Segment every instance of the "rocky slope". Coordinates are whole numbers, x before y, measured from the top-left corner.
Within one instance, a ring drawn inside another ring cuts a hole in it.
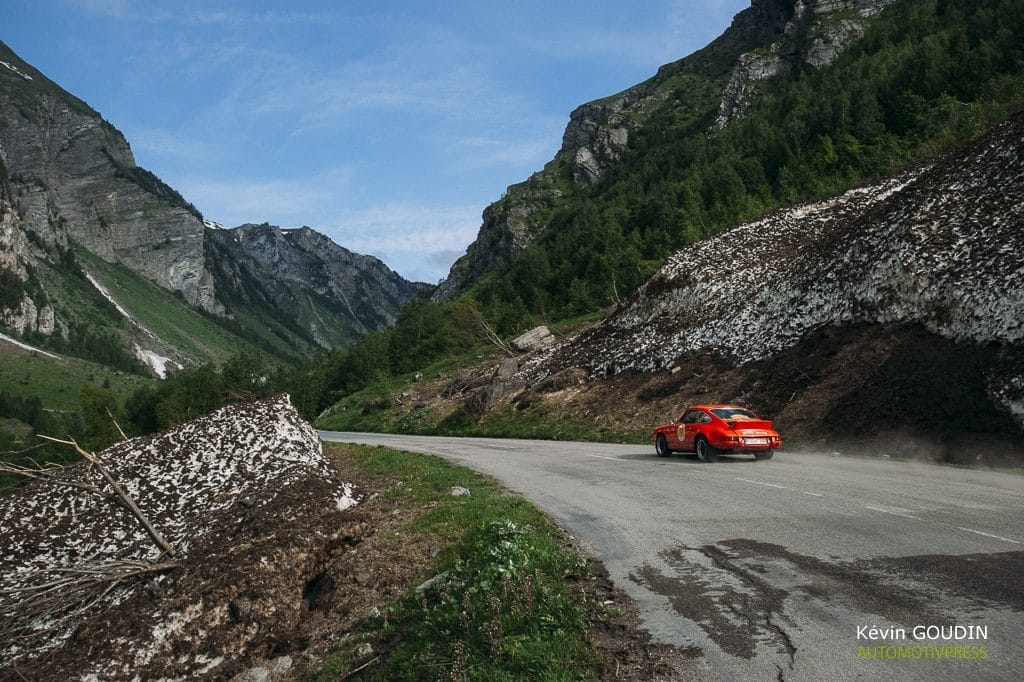
[[[433,296],[436,301],[448,300],[477,281],[500,261],[518,253],[544,229],[547,212],[573,185],[584,188],[595,185],[607,169],[617,164],[630,144],[631,135],[653,117],[706,119],[710,127],[722,127],[740,116],[757,96],[760,82],[772,76],[788,78],[829,63],[862,34],[873,17],[895,0],[751,0],[751,7],[737,14],[729,28],[707,47],[687,57],[661,67],[653,78],[611,97],[581,105],[571,113],[557,157],[528,181],[508,187],[507,195],[484,211],[480,232],[463,257],[454,263],[448,276]]]
[[[69,94],[19,58],[6,45],[0,44],[0,58],[7,67],[0,69],[0,118],[5,124],[0,130],[0,156],[22,231],[30,233],[37,246],[36,256],[68,247],[72,240],[107,260],[119,262],[168,289],[181,292],[187,302],[213,312],[224,312],[216,300],[211,274],[203,268],[203,237],[205,230],[201,217],[179,194],[136,164],[130,148],[123,136],[88,105]]]
[[[1024,427],[1024,140],[1024,114],[1017,114],[968,146],[884,182],[855,189],[833,199],[781,211],[677,252],[638,293],[599,325],[531,359],[520,376],[529,384],[573,368],[585,368],[592,378],[645,374],[678,402],[745,400],[784,417],[788,409],[807,434],[821,428],[840,434],[881,424],[941,434],[1001,432],[1011,435]]]
[[[297,330],[308,334],[317,345],[327,348],[349,345],[365,332],[382,328],[394,322],[400,308],[427,285],[407,282],[376,258],[351,252],[310,228],[284,229],[266,224],[250,225],[227,230],[212,230],[208,235],[207,263],[218,283],[218,295],[234,304],[254,305],[272,311],[280,319],[288,319]]]
[[[81,336],[106,328],[105,344],[115,344],[147,363],[155,355],[181,365],[219,359],[228,353],[218,341],[216,351],[176,342],[172,337],[194,337],[193,322],[167,332],[141,320],[151,308],[187,304],[240,337],[226,344],[238,350],[254,346],[284,356],[320,349],[347,346],[365,332],[391,323],[399,310],[421,287],[402,278],[374,258],[354,254],[308,228],[292,232],[248,226],[230,232],[204,222],[199,212],[174,190],[136,164],[126,139],[88,105],[66,92],[0,43],[0,275],[3,279],[0,318],[9,331],[72,354],[83,345]],[[163,298],[157,291],[133,306],[113,285],[125,269],[143,280],[124,287],[134,293],[152,284],[181,296],[179,301]],[[164,318],[185,318],[188,312],[164,314]]]

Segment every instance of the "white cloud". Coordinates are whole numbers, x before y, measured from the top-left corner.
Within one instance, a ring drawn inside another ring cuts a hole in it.
[[[391,204],[340,213],[336,227],[323,231],[342,246],[361,253],[372,253],[408,279],[434,283],[446,276],[451,263],[465,252],[467,246],[475,238],[481,223],[479,206],[449,206],[443,207],[403,204]]]
[[[325,220],[329,217],[329,207],[336,205],[347,192],[353,174],[349,170],[340,168],[323,172],[313,176],[275,180],[218,179],[190,177],[178,183],[177,189],[203,212],[205,217],[228,226],[234,226],[248,222],[270,222],[285,227],[307,225],[321,230],[316,223],[317,215]],[[209,211],[209,207],[216,207],[214,211]]]

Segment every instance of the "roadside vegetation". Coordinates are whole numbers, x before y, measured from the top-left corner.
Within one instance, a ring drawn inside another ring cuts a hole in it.
[[[587,590],[592,576],[589,562],[568,546],[562,532],[532,505],[504,490],[495,480],[437,458],[379,448],[328,444],[327,453],[375,481],[401,481],[365,504],[395,506],[400,510],[424,510],[391,532],[390,546],[407,547],[410,561],[426,550],[437,552],[436,559],[423,566],[417,584],[394,603],[380,606],[308,676],[312,680],[334,680],[359,669],[353,679],[595,679],[604,657],[592,636],[592,628],[614,615]],[[460,486],[469,494],[451,495]]]

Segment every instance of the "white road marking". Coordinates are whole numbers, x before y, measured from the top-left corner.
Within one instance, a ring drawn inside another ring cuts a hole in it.
[[[902,512],[891,509],[881,507],[869,506],[865,506],[866,509],[868,509],[901,517],[916,520],[922,520],[919,518]]]
[[[958,526],[940,521],[935,521],[923,519],[909,514],[903,513],[904,510],[897,510],[873,506],[866,506],[865,508],[901,517],[953,528],[957,530],[968,532],[990,538],[1018,545],[1024,544],[1020,541],[1005,537],[973,529]]]
[[[955,527],[959,530],[965,531],[987,537],[1018,545],[1023,544],[1022,542],[1001,536],[996,535],[964,527]]]
[[[824,495],[823,494],[807,491],[802,491],[807,495],[819,497],[824,497]]]
[[[611,457],[589,454],[585,453],[581,453],[583,456],[595,458],[599,458],[614,461],[623,461],[619,458]]]
[[[789,489],[785,486],[784,486],[766,482],[747,479],[739,477],[734,477],[738,480],[751,483],[768,486],[781,489]]]

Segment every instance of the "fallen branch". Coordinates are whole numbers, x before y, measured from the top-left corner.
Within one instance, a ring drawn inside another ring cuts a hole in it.
[[[109,493],[96,486],[74,479],[56,477],[65,468],[57,464],[39,465],[33,467],[4,462],[0,464],[0,472],[35,480],[49,481],[55,484],[84,490],[102,497],[110,497]]]
[[[32,571],[21,577],[22,585],[16,588],[0,591],[0,637],[6,642],[36,640],[40,632],[55,632],[73,624],[75,620],[101,602],[117,588],[126,582],[137,577],[165,572],[179,566],[177,561],[155,563],[127,560],[117,560],[106,562],[86,562],[66,567],[50,567]]]
[[[337,679],[344,680],[376,663],[381,659],[377,656],[360,666],[344,674]]]
[[[489,342],[497,347],[510,357],[517,357],[517,355],[510,345],[503,341],[491,325],[487,321],[479,310],[474,307],[471,308],[472,314],[479,327],[481,328]]]
[[[103,463],[98,456],[84,449],[73,439],[64,440],[43,435],[38,436],[48,441],[64,444],[73,447],[77,453],[97,468],[103,477],[112,488],[120,501],[136,518],[143,526],[160,549],[172,557],[178,555],[176,551],[150,522],[146,516],[137,505],[134,500],[114,478],[107,467]],[[66,479],[51,478],[54,482],[64,484]]]
[[[108,415],[121,436],[122,441],[127,440],[128,438],[125,433],[108,407],[106,410]]]

